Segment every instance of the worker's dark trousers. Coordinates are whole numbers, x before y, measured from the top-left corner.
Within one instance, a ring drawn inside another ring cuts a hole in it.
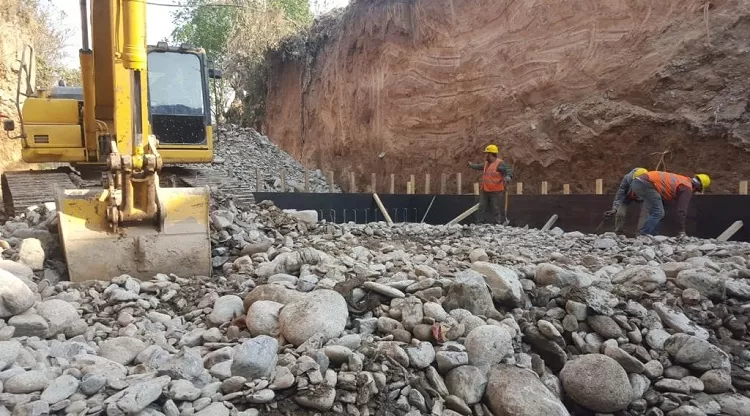
[[[634,206],[639,209],[640,212],[636,230],[640,230],[645,222],[647,210],[646,209],[646,205],[644,203],[636,202],[626,202],[628,203],[623,203],[619,206],[615,216],[615,233],[619,234],[623,232],[625,226],[627,213],[628,208]]]
[[[637,179],[632,182],[631,188],[637,196],[643,199],[643,203],[648,214],[643,226],[639,229],[639,234],[646,235],[654,235],[658,232],[659,224],[665,214],[662,197],[651,182],[643,181]]]
[[[504,199],[504,191],[498,192],[486,192],[480,189],[479,200],[479,206],[476,217],[477,223],[502,224],[505,222],[503,205]]]

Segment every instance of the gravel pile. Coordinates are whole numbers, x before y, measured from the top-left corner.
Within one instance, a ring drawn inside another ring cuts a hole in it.
[[[316,223],[308,212],[284,212],[264,201],[244,212],[220,200],[212,213],[214,278],[164,275],[143,282],[123,274],[106,282],[75,284],[59,280],[53,217],[35,211],[25,220],[8,222],[2,229],[3,260],[0,276],[0,415],[293,415],[334,414],[359,415],[650,415],[747,415],[750,410],[750,353],[747,330],[750,313],[750,244],[660,237],[629,239],[613,235],[594,236],[554,229],[550,232],[491,226],[367,225]]]
[[[285,172],[286,192],[304,192],[304,174],[308,171],[310,192],[329,192],[329,184],[324,174],[319,170],[308,170],[290,155],[279,148],[266,137],[251,128],[243,128],[231,125],[222,125],[217,129],[218,137],[215,143],[213,169],[219,169],[228,175],[245,183],[254,190],[256,185],[256,169],[260,169],[261,177],[261,192],[275,192],[282,191],[281,180],[281,171]],[[334,185],[333,192],[341,192],[340,186]],[[198,168],[206,166],[194,165]]]

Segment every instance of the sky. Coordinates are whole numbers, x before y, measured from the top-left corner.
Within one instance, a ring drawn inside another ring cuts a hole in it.
[[[65,48],[66,56],[66,65],[72,68],[78,67],[78,51],[80,47],[81,38],[79,4],[80,0],[55,0],[54,5],[65,14],[63,22],[71,32],[71,36]],[[153,44],[165,38],[169,38],[174,28],[172,21],[172,12],[176,9],[172,7],[167,7],[150,4],[147,7],[147,44]],[[324,0],[311,3],[315,15],[326,12],[334,8],[346,6],[350,0]],[[171,4],[180,5],[184,0],[154,0],[154,3]]]

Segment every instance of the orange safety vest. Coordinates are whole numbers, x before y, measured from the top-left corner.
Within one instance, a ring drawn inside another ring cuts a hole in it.
[[[498,158],[492,163],[485,162],[484,170],[482,178],[482,189],[486,192],[501,192],[505,190],[504,175],[496,170],[502,161],[502,160]]]
[[[677,190],[680,185],[685,186],[692,190],[692,180],[688,177],[672,173],[657,171],[652,171],[645,174],[645,178],[652,183],[663,199],[668,201],[677,198]]]

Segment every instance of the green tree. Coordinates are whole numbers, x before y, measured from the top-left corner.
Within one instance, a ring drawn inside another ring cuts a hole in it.
[[[279,46],[283,39],[307,28],[312,22],[312,14],[307,0],[234,0],[230,3],[220,3],[216,0],[187,0],[188,7],[175,12],[173,16],[176,28],[173,34],[173,40],[204,48],[216,67],[224,70],[224,79],[214,85],[215,116],[219,119],[226,104],[225,99],[229,90],[233,90],[235,98],[234,108],[242,107],[239,117],[234,110],[233,121],[241,121],[245,124],[253,124],[263,116],[267,70],[265,55],[271,49]],[[242,103],[239,107],[238,100]]]

